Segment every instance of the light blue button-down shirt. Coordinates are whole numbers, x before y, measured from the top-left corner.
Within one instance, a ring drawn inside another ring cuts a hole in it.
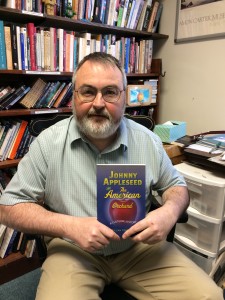
[[[97,216],[96,193],[96,164],[146,164],[146,212],[149,211],[151,190],[156,190],[160,195],[169,187],[175,185],[186,185],[182,176],[178,174],[164,150],[160,139],[153,132],[131,120],[124,118],[120,126],[118,137],[112,145],[100,153],[92,144],[81,135],[78,129],[74,118],[71,117],[55,124],[42,132],[31,145],[29,151],[21,161],[19,165],[17,172],[6,188],[0,200],[0,204],[12,205],[21,202],[34,202],[45,198],[45,202],[53,211],[80,217]],[[127,240],[111,242],[109,246],[97,253],[107,255],[124,251],[133,245],[131,241]]]

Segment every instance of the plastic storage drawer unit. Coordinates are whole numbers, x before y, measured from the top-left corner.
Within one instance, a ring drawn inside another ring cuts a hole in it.
[[[224,218],[225,196],[225,175],[217,172],[213,172],[206,170],[200,168],[186,163],[182,163],[175,166],[175,167],[184,177],[186,181],[188,188],[190,196],[190,206],[196,209],[202,214],[209,216],[213,218],[220,219]]]

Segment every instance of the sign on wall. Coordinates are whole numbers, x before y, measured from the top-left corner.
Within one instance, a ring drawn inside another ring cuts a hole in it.
[[[177,0],[176,26],[175,31],[175,43],[183,42],[192,40],[214,38],[225,36],[225,0],[195,0],[189,1],[181,0]]]

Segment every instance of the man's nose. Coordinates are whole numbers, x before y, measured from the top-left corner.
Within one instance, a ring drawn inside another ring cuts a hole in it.
[[[101,91],[98,91],[95,98],[93,102],[93,106],[98,107],[103,107],[105,106],[105,102],[102,95]]]

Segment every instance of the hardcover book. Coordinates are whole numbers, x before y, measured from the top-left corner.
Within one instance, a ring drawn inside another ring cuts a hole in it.
[[[145,217],[145,165],[133,164],[97,164],[97,217],[98,221],[113,229],[121,237],[125,231],[137,222]]]

